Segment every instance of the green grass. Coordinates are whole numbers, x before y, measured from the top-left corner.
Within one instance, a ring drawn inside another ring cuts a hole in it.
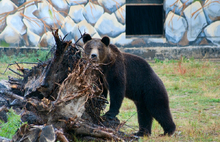
[[[4,41],[0,41],[0,47],[9,47],[10,45]]]
[[[15,110],[10,109],[8,113],[7,112],[8,116],[8,120],[7,123],[5,123],[1,121],[0,122],[0,136],[3,137],[7,138],[12,139],[12,137],[20,126],[22,125],[20,118],[20,115],[18,115],[13,111]]]
[[[207,60],[198,60],[183,58],[179,60],[169,60],[161,61],[156,59],[154,63],[150,63],[154,70],[163,81],[169,94],[170,106],[174,121],[176,124],[176,131],[172,137],[160,137],[158,136],[164,132],[162,128],[154,119],[152,130],[152,135],[149,137],[145,137],[139,140],[152,142],[163,141],[171,142],[182,141],[220,141],[220,83],[220,62],[215,62]],[[135,133],[138,129],[138,125],[136,109],[134,103],[128,99],[124,99],[123,104],[120,110],[118,117],[122,122],[126,122],[125,125],[120,129],[128,133]],[[0,68],[0,72],[3,72],[6,67],[8,62],[6,63],[0,59],[1,64]],[[7,75],[13,74],[8,70],[5,75],[0,75],[0,79],[7,79]],[[28,60],[27,58],[24,60]]]
[[[18,77],[20,77],[14,74],[10,71],[8,70],[5,72],[6,68],[7,68],[8,64],[12,64],[16,62],[19,63],[23,62],[36,63],[40,61],[45,61],[47,56],[47,54],[49,58],[50,57],[50,53],[49,56],[48,53],[50,51],[44,50],[38,50],[38,51],[33,53],[27,54],[21,54],[9,56],[3,55],[0,56],[0,80],[5,79],[7,79],[9,75],[11,76]],[[19,64],[21,67],[26,68],[30,68],[35,64]],[[18,68],[16,64],[12,65],[9,67],[15,71],[17,71],[17,67]],[[4,73],[6,74],[1,74]]]
[[[27,53],[28,54],[23,54],[19,53],[16,55],[8,56],[4,55],[0,56],[0,63],[14,63],[15,61],[18,62],[38,62],[38,60],[44,61],[45,60],[47,55],[49,51],[45,50],[39,50],[37,51],[29,54]]]
[[[169,94],[170,106],[173,118],[177,126],[175,134],[171,137],[159,137],[159,135],[163,133],[162,127],[154,120],[153,124],[152,133],[151,137],[143,137],[140,141],[183,141],[220,141],[220,84],[220,62],[213,62],[208,60],[198,61],[200,60],[188,59],[183,58],[180,60],[169,60],[161,61],[156,59],[155,62],[157,63],[150,63],[154,70],[163,81]],[[123,130],[129,133],[132,133],[138,130],[138,126],[136,110],[135,106],[133,102],[127,99],[124,100],[124,101],[118,117],[121,121],[127,121],[125,127],[124,125]]]

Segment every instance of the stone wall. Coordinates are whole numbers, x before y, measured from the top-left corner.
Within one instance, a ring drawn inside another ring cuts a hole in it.
[[[111,38],[111,43],[118,45],[120,47],[131,47],[168,46],[205,45],[220,44],[220,0],[214,0],[199,1],[191,0],[166,0],[164,3],[164,9],[166,16],[164,26],[165,34],[165,38],[126,38],[125,29],[125,10],[126,12],[125,0],[0,0],[0,46],[5,47],[19,47],[23,46],[30,47],[34,47],[38,46],[43,47],[53,46],[55,42],[51,33],[51,29],[60,29],[60,34],[62,37],[67,34],[68,34],[65,39],[75,41],[80,37],[79,29],[82,33],[86,32],[97,38],[107,35]]]
[[[181,45],[206,45],[210,44],[219,45],[220,43],[220,0],[176,0],[178,1],[172,0],[167,0],[164,4],[164,9],[166,13],[166,19],[164,25],[165,31],[166,40],[172,44]]]

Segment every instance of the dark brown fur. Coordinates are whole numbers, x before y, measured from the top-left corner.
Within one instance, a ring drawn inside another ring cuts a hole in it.
[[[92,57],[91,49],[95,49],[99,50],[98,52],[94,51],[94,53],[100,54],[96,56],[99,58],[96,61],[99,63],[106,80],[107,80],[107,84],[103,92],[103,93],[107,98],[107,93],[109,90],[110,100],[110,107],[109,111],[105,115],[106,117],[113,118],[118,114],[124,97],[131,99],[135,103],[137,110],[138,115],[139,131],[135,134],[139,136],[147,135],[151,134],[152,121],[154,117],[164,129],[164,134],[172,135],[174,132],[176,127],[173,121],[169,106],[169,101],[168,97],[167,92],[163,83],[150,66],[145,60],[137,56],[131,54],[125,53],[120,52],[116,46],[108,43],[110,42],[109,37],[104,37],[101,39],[92,39],[88,34],[83,40],[85,44],[84,46],[87,57]]]

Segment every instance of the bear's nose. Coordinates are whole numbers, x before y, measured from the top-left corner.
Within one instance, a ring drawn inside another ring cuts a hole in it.
[[[96,58],[98,56],[96,54],[92,54],[91,57],[92,58]]]

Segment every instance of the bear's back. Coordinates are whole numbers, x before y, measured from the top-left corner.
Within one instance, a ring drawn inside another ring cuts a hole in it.
[[[132,54],[126,53],[122,53],[124,58],[124,62],[126,73],[126,97],[127,97],[133,100],[138,100],[143,99],[141,94],[144,94],[152,92],[157,92],[157,91],[166,93],[163,83],[157,75],[153,70],[149,64],[142,58]]]

